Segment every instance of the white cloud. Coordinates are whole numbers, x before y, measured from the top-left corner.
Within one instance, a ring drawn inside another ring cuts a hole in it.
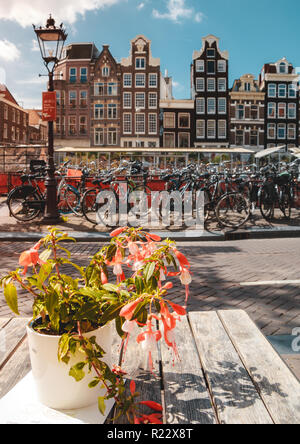
[[[194,18],[195,21],[198,22],[202,21],[203,15],[201,12],[195,12],[194,8],[191,8],[186,5],[186,0],[167,0],[167,13],[162,13],[155,9],[153,11],[153,16],[158,19],[167,19],[172,21],[175,23],[180,23],[181,20],[186,19],[190,19]]]
[[[138,10],[142,10],[145,6],[145,4],[146,3],[142,2],[138,4],[137,8]]]
[[[28,79],[17,80],[16,83],[16,84],[25,85],[43,85],[47,84],[48,80],[48,76],[47,78],[43,76],[41,77],[37,77],[38,76]]]
[[[36,39],[32,39],[32,44],[31,51],[36,52],[40,52],[39,44],[38,43]]]
[[[31,26],[33,23],[37,25],[44,24],[51,13],[59,25],[63,21],[71,24],[75,23],[79,15],[83,16],[88,11],[100,9],[111,6],[118,3],[123,0],[57,0],[51,0],[51,3],[38,0],[10,0],[9,2],[3,1],[0,4],[0,19],[18,22],[22,27]]]
[[[0,40],[0,59],[2,59],[7,62],[13,62],[19,59],[21,53],[15,44],[5,39],[6,40]]]

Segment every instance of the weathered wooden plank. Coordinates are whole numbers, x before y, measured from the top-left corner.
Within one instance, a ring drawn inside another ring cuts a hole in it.
[[[216,312],[191,312],[189,316],[191,327],[194,335],[200,358],[211,392],[218,416],[219,420],[222,424],[272,424],[273,422],[260,397],[247,371],[241,361]]]
[[[30,319],[24,318],[12,318],[9,323],[4,326],[1,330],[1,336],[0,359],[0,369],[13,351],[17,347],[19,343],[26,335],[26,326]]]
[[[176,328],[176,341],[178,349],[179,359],[174,360],[173,352],[167,346],[163,340],[161,349],[163,368],[163,376],[164,392],[166,411],[166,422],[169,424],[216,424],[217,420],[210,396],[202,370],[196,346],[187,318],[185,316],[180,323],[179,321]]]
[[[220,311],[218,313],[233,343],[244,363],[247,369],[260,391],[261,396],[267,408],[276,424],[300,424],[300,383],[292,373],[277,353],[245,312],[239,310],[237,311]]]
[[[9,322],[11,318],[0,318],[0,329],[1,329]]]
[[[27,337],[24,340],[16,350],[7,362],[0,371],[0,398],[6,395],[20,380],[24,378],[31,368],[27,341]],[[22,402],[22,400],[19,401]]]

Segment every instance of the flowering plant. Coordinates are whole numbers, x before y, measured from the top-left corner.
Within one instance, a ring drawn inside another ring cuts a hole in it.
[[[4,287],[4,295],[8,305],[14,313],[19,314],[18,305],[18,285],[33,296],[33,329],[43,334],[60,335],[58,359],[67,364],[78,349],[84,352],[85,359],[71,367],[69,374],[77,381],[83,380],[86,372],[94,371],[95,377],[89,385],[93,388],[99,384],[107,390],[105,396],[99,398],[98,406],[101,412],[105,413],[105,401],[114,397],[116,404],[117,417],[125,414],[131,423],[161,423],[162,407],[158,404],[151,401],[137,401],[138,395],[134,381],[130,385],[130,395],[125,394],[125,373],[120,366],[114,365],[111,369],[102,359],[106,352],[96,343],[95,337],[87,338],[84,334],[113,321],[125,351],[131,334],[135,328],[140,329],[135,341],[140,344],[147,358],[149,369],[153,372],[153,351],[158,341],[163,340],[174,352],[174,357],[178,356],[174,332],[176,325],[185,314],[188,295],[188,288],[191,281],[190,265],[187,259],[176,247],[175,243],[168,240],[164,242],[156,235],[147,233],[142,229],[124,227],[111,232],[111,241],[92,257],[87,267],[81,267],[71,261],[71,254],[61,243],[68,241],[75,241],[66,234],[54,228],[32,248],[22,253],[19,260],[21,268],[0,279],[0,285]],[[166,279],[172,276],[178,276],[185,287],[185,306],[180,306],[167,299],[167,292],[174,285]],[[139,405],[146,405],[157,412],[145,416],[139,412]],[[78,275],[75,279],[62,271],[65,265],[71,266]],[[111,275],[115,276],[115,283],[108,283]],[[28,274],[28,268],[33,272]]]

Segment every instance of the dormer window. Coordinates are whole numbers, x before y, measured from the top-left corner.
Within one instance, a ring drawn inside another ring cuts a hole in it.
[[[144,57],[139,57],[137,58],[136,59],[136,69],[145,69],[146,65],[146,62]]]
[[[207,57],[210,58],[215,58],[215,49],[207,49]]]
[[[284,74],[288,73],[287,72],[287,67],[286,63],[282,62],[281,64],[280,62],[279,69],[279,73]]]

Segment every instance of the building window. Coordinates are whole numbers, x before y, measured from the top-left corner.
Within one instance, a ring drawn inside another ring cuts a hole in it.
[[[135,81],[135,86],[138,87],[145,87],[146,83],[145,82],[145,74],[136,74]]]
[[[286,119],[286,103],[279,103],[278,106],[278,118],[281,119]]]
[[[175,134],[173,133],[164,133],[164,147],[169,148],[175,148]]]
[[[137,58],[136,59],[136,69],[145,69],[146,67],[146,59],[143,57],[139,57]]]
[[[296,125],[294,124],[289,124],[288,127],[288,139],[294,139],[292,140],[296,139]]]
[[[199,114],[205,114],[205,99],[203,98],[197,98],[196,101],[196,113]]]
[[[276,137],[276,124],[272,123],[269,123],[267,127],[267,138],[270,139],[275,139]]]
[[[258,131],[256,130],[251,130],[250,135],[250,146],[258,146]]]
[[[14,108],[12,110],[12,122],[14,122],[15,124],[16,118],[16,112]]]
[[[244,104],[243,106],[243,104],[239,104],[238,106],[237,104],[236,113],[236,118],[239,120],[244,120],[245,116]]]
[[[244,85],[244,89],[246,92],[250,92],[251,90],[251,84],[248,82],[247,81]]]
[[[155,114],[149,114],[149,123],[149,134],[157,134],[157,115]]]
[[[225,71],[226,73],[226,61],[224,60],[219,60],[218,63],[218,72],[224,73]]]
[[[216,136],[216,121],[214,120],[208,120],[207,123],[207,137],[211,139],[214,139]]]
[[[282,98],[286,98],[287,92],[287,86],[284,84],[280,84],[278,87],[278,97]]]
[[[72,136],[76,134],[76,116],[69,116],[69,135],[71,135]]]
[[[196,91],[199,92],[204,92],[205,90],[205,82],[204,78],[196,78]]]
[[[136,125],[135,126],[136,134],[145,134],[145,114],[136,114],[135,117],[135,121]]]
[[[277,132],[278,139],[286,139],[286,124],[279,124],[278,123]]]
[[[227,135],[227,131],[226,127],[227,123],[226,120],[219,120],[218,123],[218,138],[221,139],[225,139]]]
[[[215,82],[215,78],[208,78],[207,81],[207,91],[210,92],[215,92],[216,86]]]
[[[226,83],[226,78],[219,78],[218,81],[218,91],[221,92],[225,92],[227,90]]]
[[[4,119],[7,120],[8,120],[8,107],[6,104],[4,107]]]
[[[123,130],[125,134],[131,134],[132,132],[132,115],[129,113],[124,113],[123,118]]]
[[[105,77],[109,77],[110,73],[110,68],[106,66],[105,65],[102,69],[102,76]]]
[[[268,87],[268,97],[275,98],[276,98],[276,93],[277,89],[276,88],[276,84],[269,84]]]
[[[288,87],[288,92],[289,98],[296,98],[297,96],[297,86],[293,84],[290,84]]]
[[[227,102],[226,98],[219,98],[218,101],[218,113],[221,114],[226,114],[227,108],[226,110],[227,106]]]
[[[117,129],[115,128],[109,128],[108,131],[108,145],[117,145]]]
[[[207,101],[207,113],[210,114],[216,114],[216,99],[214,98],[208,98]]]
[[[157,109],[157,93],[149,93],[149,108],[153,109]]]
[[[207,74],[215,74],[215,61],[208,61],[207,64]]]
[[[178,119],[178,124],[179,128],[190,128],[190,115],[188,114],[179,114]]]
[[[204,60],[196,60],[196,72],[204,72]]]
[[[77,95],[76,91],[70,91],[69,94],[69,103],[71,107],[76,107],[77,101]]]
[[[268,104],[268,117],[269,119],[274,118],[276,118],[276,103],[271,102],[269,103]]]
[[[82,67],[81,69],[80,67],[80,82],[83,83],[87,83],[87,69],[86,67]]]
[[[210,58],[215,58],[215,49],[207,49],[207,57]]]
[[[77,69],[75,68],[70,68],[69,71],[69,79],[70,83],[76,83],[77,79]]]
[[[242,130],[236,130],[236,138],[235,136],[236,142],[236,146],[244,146],[244,131]]]
[[[94,118],[97,119],[104,119],[104,105],[102,104],[95,104],[94,109]]]
[[[116,83],[108,83],[108,89],[107,94],[110,96],[117,96],[118,94],[118,84]]]
[[[151,87],[155,87],[156,89],[157,85],[157,74],[150,73],[149,76],[149,85],[150,89]]]
[[[108,104],[108,119],[116,119],[117,117],[117,105],[115,104]]]
[[[79,127],[80,135],[86,135],[87,133],[87,117],[85,116],[80,116],[79,119],[79,123],[80,123]]]
[[[55,124],[55,132],[56,134],[60,134],[61,130],[61,121],[60,116],[57,116],[57,118]]]
[[[7,123],[4,123],[3,132],[3,138],[6,139],[8,138],[8,127]]]
[[[296,103],[289,103],[288,106],[288,118],[291,119],[296,119]]]
[[[196,137],[199,138],[204,139],[205,137],[205,120],[197,120],[196,123]]]
[[[279,73],[284,74],[288,73],[287,72],[287,67],[286,63],[282,62],[281,64],[280,62],[279,69]]]
[[[82,108],[86,108],[87,106],[87,91],[80,91],[79,94],[79,99],[80,107]]]
[[[178,147],[181,148],[189,148],[190,146],[190,134],[188,133],[179,133],[178,136]]]
[[[61,93],[60,91],[56,91],[56,105],[59,107],[61,104]]]
[[[135,108],[138,109],[145,109],[145,93],[136,93],[135,96]]]
[[[175,113],[164,113],[164,128],[175,128]]]
[[[103,96],[104,94],[104,84],[103,82],[99,82],[94,84],[94,95],[97,96]]]
[[[130,73],[126,73],[125,75],[124,73],[123,80],[123,86],[126,87],[132,87],[132,75]]]
[[[127,108],[132,108],[132,96],[131,92],[124,92],[123,97],[123,107],[129,109]]]
[[[95,145],[99,146],[104,145],[104,129],[102,128],[95,128],[94,137],[94,141]]]
[[[258,106],[256,105],[251,105],[250,111],[250,115],[252,120],[257,120],[259,117],[258,110]]]

